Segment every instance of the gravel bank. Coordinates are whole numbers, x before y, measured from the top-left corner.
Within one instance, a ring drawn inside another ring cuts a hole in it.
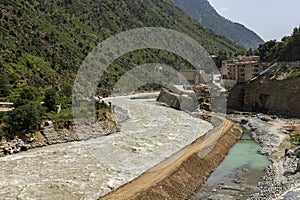
[[[260,153],[266,155],[270,160],[273,163],[265,169],[266,174],[262,178],[262,180],[257,184],[258,192],[252,195],[249,199],[253,200],[264,199],[278,199],[281,195],[280,199],[284,199],[284,193],[294,188],[294,190],[299,187],[300,181],[300,174],[297,170],[297,164],[300,160],[294,154],[297,148],[297,147],[290,144],[289,139],[288,130],[290,126],[290,120],[285,120],[285,121],[277,119],[269,122],[265,122],[260,119],[256,117],[236,117],[236,120],[243,122],[245,127],[253,131],[252,137],[259,143],[262,148]],[[287,153],[287,157],[285,151],[287,149],[289,149]]]

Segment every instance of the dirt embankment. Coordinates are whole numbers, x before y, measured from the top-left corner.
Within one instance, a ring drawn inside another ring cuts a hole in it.
[[[208,133],[161,163],[149,170],[130,182],[122,186],[102,197],[99,199],[132,199],[137,200],[156,199],[186,199],[190,197],[201,187],[205,184],[210,175],[226,156],[231,148],[242,134],[242,129],[234,124],[231,120],[224,119],[224,121]]]

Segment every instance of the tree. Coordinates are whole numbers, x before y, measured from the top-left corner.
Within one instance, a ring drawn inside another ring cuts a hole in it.
[[[23,88],[20,93],[20,98],[30,101],[35,101],[39,95],[39,94],[38,90],[34,87],[30,86],[27,86]]]
[[[242,50],[238,50],[235,54],[235,56],[237,56],[242,55],[242,56],[246,54],[246,50],[244,49],[240,49]]]
[[[39,102],[30,102],[26,104],[18,107],[13,110],[9,115],[8,120],[9,129],[11,133],[20,132],[29,132],[31,133],[39,129],[40,125],[42,121],[42,118],[44,114],[44,110]]]
[[[63,82],[61,86],[61,95],[67,97],[71,97],[72,95],[72,85],[67,82]]]
[[[271,50],[275,47],[277,43],[276,40],[271,40],[263,44],[259,45],[258,51],[258,55],[259,55],[262,61],[272,61],[274,59],[274,55],[273,57],[270,52],[271,52]]]
[[[45,104],[49,112],[54,111],[56,110],[56,106],[58,101],[58,96],[56,90],[52,88],[45,90]]]
[[[9,96],[10,93],[9,84],[8,78],[4,75],[2,74],[0,74],[0,97],[5,97]]]
[[[18,107],[26,104],[32,101],[36,101],[39,95],[39,94],[38,90],[34,87],[30,86],[28,86],[24,87],[20,92],[20,95],[14,103],[16,108],[17,107]]]
[[[252,48],[248,49],[246,52],[246,56],[252,56],[254,54],[254,50],[253,52]]]

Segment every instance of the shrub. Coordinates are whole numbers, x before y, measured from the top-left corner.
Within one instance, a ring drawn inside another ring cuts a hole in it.
[[[40,94],[39,93],[37,89],[37,88],[31,86],[27,86],[21,89],[23,90],[20,91],[20,95],[19,96],[14,103],[14,106],[17,107],[24,105],[32,101],[36,101]]]
[[[45,92],[45,104],[49,112],[54,111],[56,110],[56,106],[58,101],[58,97],[57,93],[55,89],[51,88],[52,89],[47,89]]]
[[[40,125],[42,121],[42,118],[44,114],[44,110],[39,102],[30,102],[26,104],[18,107],[13,110],[10,114],[8,118],[8,121],[9,129],[11,133],[20,132],[29,132],[31,133],[39,129]]]
[[[7,77],[4,75],[0,74],[0,97],[6,97],[10,95],[9,83]]]

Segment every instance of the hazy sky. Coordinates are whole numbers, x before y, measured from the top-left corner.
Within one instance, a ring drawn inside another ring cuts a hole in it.
[[[280,40],[287,35],[291,35],[294,28],[299,27],[300,23],[300,0],[208,0],[211,4],[218,12],[220,14],[230,20],[235,22],[239,22],[255,32],[266,41],[273,39]]]

